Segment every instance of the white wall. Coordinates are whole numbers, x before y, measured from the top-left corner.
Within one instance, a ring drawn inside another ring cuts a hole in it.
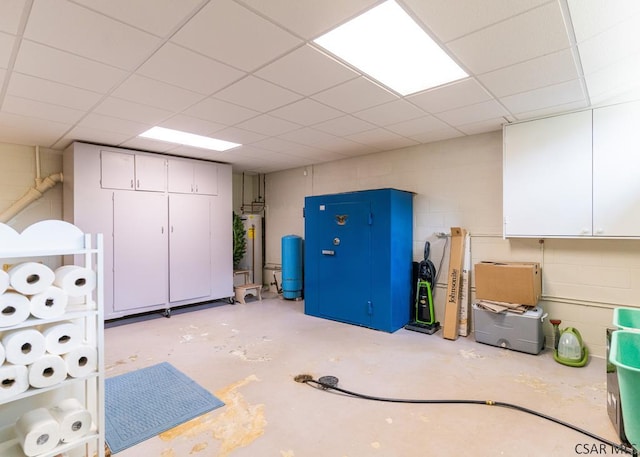
[[[431,258],[438,266],[444,242],[434,237],[435,232],[449,232],[451,226],[462,226],[470,232],[473,264],[484,260],[519,261],[541,262],[543,277],[543,298],[541,304],[550,317],[562,319],[562,327],[573,326],[579,329],[593,355],[604,356],[606,351],[605,330],[611,323],[614,306],[640,306],[640,240],[605,240],[517,239],[503,240],[502,235],[502,135],[500,131],[422,145],[269,174],[266,178],[266,263],[280,264],[280,240],[283,235],[296,234],[304,237],[304,222],[302,214],[305,196],[359,190],[391,187],[414,192],[414,260],[421,260],[425,239],[432,242]],[[447,251],[436,293],[436,315],[442,321],[448,255]],[[544,326],[548,346],[552,341],[550,324],[546,321]]]

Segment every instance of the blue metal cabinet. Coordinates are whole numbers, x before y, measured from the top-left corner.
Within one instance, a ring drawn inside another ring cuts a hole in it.
[[[396,331],[409,321],[409,304],[411,290],[412,254],[413,193],[392,189],[373,190],[305,197],[305,253],[304,264],[305,276],[304,293],[306,314],[390,332]]]

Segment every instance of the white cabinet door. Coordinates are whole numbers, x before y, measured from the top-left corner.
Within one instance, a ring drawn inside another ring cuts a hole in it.
[[[193,193],[193,165],[190,161],[177,159],[168,159],[168,191],[174,193]]]
[[[157,157],[150,155],[143,155],[135,154],[135,171],[136,177],[135,186],[135,190],[157,191],[162,192],[166,191],[167,187],[167,174],[166,159],[161,157]]]
[[[218,169],[217,164],[209,162],[194,162],[194,192],[197,193],[207,195],[218,195]]]
[[[180,194],[169,194],[169,208],[170,228],[169,247],[170,301],[174,302],[208,296],[211,291],[211,278],[210,213],[209,197],[205,196]]]
[[[166,303],[168,295],[168,271],[167,198],[165,194],[150,192],[114,192],[114,260],[114,311],[134,310]]]
[[[530,236],[537,237],[552,236],[563,237],[588,236],[592,234],[592,118],[591,110],[506,126],[504,132],[503,211],[505,236]]]
[[[593,112],[593,217],[594,235],[599,236],[640,237],[640,131],[640,102],[635,102],[596,109]]]
[[[134,190],[135,176],[135,156],[131,154],[103,150],[101,153],[101,188]]]

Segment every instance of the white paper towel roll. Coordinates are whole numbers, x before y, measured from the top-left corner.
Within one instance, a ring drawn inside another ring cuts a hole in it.
[[[82,345],[65,354],[62,357],[66,364],[68,375],[75,378],[87,376],[97,370],[97,349],[94,347],[86,345]]]
[[[89,294],[93,291],[96,285],[96,276],[94,271],[88,268],[74,265],[68,265],[57,268],[55,271],[55,277],[54,284],[62,289],[70,296],[75,297]]]
[[[30,313],[30,303],[28,297],[25,296],[19,293],[9,291],[0,295],[0,327],[8,327],[19,324],[27,319]]]
[[[8,272],[10,279],[10,285],[18,292],[28,295],[36,294],[42,292],[52,285],[55,278],[54,272],[47,266],[43,264],[35,262],[25,262],[12,266]]]
[[[68,294],[62,289],[55,286],[49,286],[45,291],[31,296],[30,299],[30,313],[35,317],[43,319],[48,319],[62,316],[65,313],[68,301]]]
[[[4,346],[0,341],[0,366],[4,363],[5,359],[5,351]]]
[[[0,270],[0,294],[4,293],[6,291],[10,284],[9,276],[7,272],[1,269]]]
[[[62,401],[50,409],[51,414],[57,421],[60,427],[60,437],[61,441],[68,443],[78,439],[88,434],[91,428],[92,421],[92,417],[89,411],[75,398],[70,398]]]
[[[34,328],[26,328],[24,329],[16,330],[5,333],[2,338],[2,343],[5,349],[5,358],[9,363],[25,365],[31,364],[40,358],[45,354],[45,340],[44,335]]]
[[[52,451],[58,444],[60,440],[60,426],[47,408],[38,408],[27,412],[18,419],[15,425],[16,436],[22,448],[25,455],[29,457]]]
[[[65,380],[67,376],[66,365],[63,359],[59,355],[46,354],[32,364],[28,366],[28,380],[30,385],[35,388],[41,388],[53,386]]]
[[[42,327],[42,333],[45,339],[45,346],[47,351],[52,354],[58,355],[66,353],[76,348],[82,344],[83,340],[82,328],[77,324],[70,322],[63,322]]]
[[[28,377],[28,370],[26,366],[22,365],[5,364],[0,367],[0,400],[9,399],[25,391],[29,388]]]

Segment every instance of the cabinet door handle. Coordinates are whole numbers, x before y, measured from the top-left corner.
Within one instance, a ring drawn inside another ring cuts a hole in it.
[[[161,227],[161,234],[164,234],[164,227]]]
[[[324,250],[324,249],[320,252],[324,255],[331,255],[331,256],[335,255],[335,251],[333,250]]]
[[[140,183],[138,178],[137,183],[137,188],[140,188]]]
[[[175,232],[174,231],[174,226],[171,226],[171,233]]]
[[[134,187],[134,181],[135,180],[131,179],[130,186],[133,190]]]

